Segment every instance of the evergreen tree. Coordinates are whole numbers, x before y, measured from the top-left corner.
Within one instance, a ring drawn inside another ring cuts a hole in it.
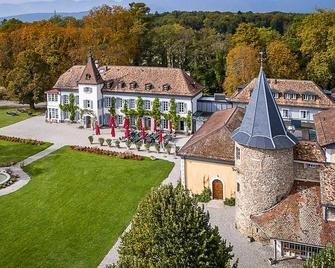
[[[227,245],[225,241],[221,239],[217,227],[213,228],[209,222],[209,214],[204,212],[204,209],[199,207],[195,199],[180,184],[175,188],[171,185],[165,186],[152,190],[145,200],[142,201],[134,218],[133,218],[131,230],[123,236],[121,245],[119,250],[120,258],[118,265],[120,267],[213,267],[228,267],[232,256],[232,247]]]
[[[305,263],[304,268],[319,268],[334,267],[335,261],[335,246],[331,246],[333,247],[329,247],[322,250],[317,254],[316,254],[310,259]]]

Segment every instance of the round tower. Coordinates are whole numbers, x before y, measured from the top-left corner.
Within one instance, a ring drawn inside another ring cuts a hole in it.
[[[246,235],[255,236],[251,216],[261,213],[271,208],[285,197],[290,191],[292,187],[294,179],[293,168],[293,148],[296,143],[295,137],[288,133],[273,97],[265,75],[261,67],[256,87],[254,89],[243,120],[241,126],[233,132],[232,138],[236,143],[235,164],[237,175],[236,182],[237,180],[236,205],[237,207],[235,219],[237,228]]]

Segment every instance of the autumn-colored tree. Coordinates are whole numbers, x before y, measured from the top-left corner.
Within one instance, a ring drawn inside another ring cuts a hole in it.
[[[43,60],[39,54],[31,50],[20,52],[15,63],[14,68],[7,76],[7,87],[11,94],[11,96],[17,99],[23,103],[29,104],[32,109],[35,108],[34,104],[44,100],[44,92],[50,88],[51,84],[50,85],[49,67],[47,63]]]
[[[267,46],[267,53],[266,72],[268,77],[275,78],[283,78],[296,79],[300,77],[299,65],[295,56],[291,52],[285,43],[281,41],[274,41]]]
[[[254,78],[255,78],[258,72],[259,68],[258,51],[254,48],[250,46],[242,44],[243,45],[238,45],[229,51],[226,61],[226,78],[224,83],[224,87],[225,93],[229,96],[236,90],[239,85],[248,83]]]

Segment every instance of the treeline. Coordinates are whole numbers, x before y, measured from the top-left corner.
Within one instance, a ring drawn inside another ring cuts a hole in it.
[[[14,19],[2,22],[0,26],[0,86],[6,87],[5,92],[0,93],[0,97],[5,94],[18,98],[24,102],[40,101],[43,97],[43,92],[52,86],[61,73],[73,65],[85,63],[88,50],[92,49],[100,64],[127,65],[143,65],[177,67],[190,71],[196,80],[205,86],[205,92],[209,94],[225,91],[229,95],[238,85],[247,83],[257,74],[260,62],[259,51],[267,52],[265,66],[268,77],[278,78],[311,79],[328,90],[335,86],[335,12],[330,10],[320,10],[310,15],[298,14],[273,13],[259,14],[252,13],[204,12],[177,12],[158,14],[149,14],[150,8],[141,3],[131,3],[129,8],[103,6],[92,10],[81,21],[71,17],[55,16],[48,20],[31,23],[23,23]]]

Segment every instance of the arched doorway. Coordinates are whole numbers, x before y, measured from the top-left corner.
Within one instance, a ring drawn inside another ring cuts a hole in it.
[[[91,128],[92,127],[92,123],[91,116],[85,116],[85,127],[87,128]]]
[[[223,184],[219,179],[215,179],[214,181],[213,179],[212,186],[212,193],[213,199],[216,199],[223,200]]]

